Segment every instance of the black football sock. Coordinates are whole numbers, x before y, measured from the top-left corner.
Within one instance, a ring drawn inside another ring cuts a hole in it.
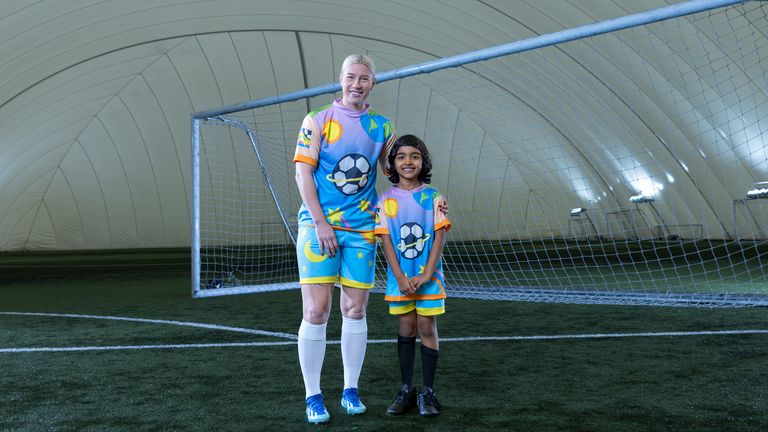
[[[437,362],[439,355],[439,351],[427,347],[422,344],[421,347],[422,371],[423,375],[423,385],[428,387],[433,388],[433,384],[436,370]]]
[[[410,387],[413,387],[413,380],[415,356],[415,347],[416,337],[398,336],[397,349],[400,366],[402,381]]]

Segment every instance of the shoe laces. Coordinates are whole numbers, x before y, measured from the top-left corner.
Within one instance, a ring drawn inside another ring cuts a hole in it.
[[[343,394],[343,398],[349,402],[352,406],[356,406],[360,405],[359,393],[357,388],[347,388],[349,389],[344,389]]]
[[[439,410],[441,407],[439,402],[438,402],[433,390],[431,388],[427,388],[427,391],[421,392],[420,391],[419,397],[423,399],[425,403],[428,403],[438,408]]]
[[[405,404],[407,398],[407,394],[401,390],[395,397],[393,403]]]
[[[322,393],[320,393],[307,398],[306,403],[309,408],[315,413],[322,413],[326,411],[323,398]]]

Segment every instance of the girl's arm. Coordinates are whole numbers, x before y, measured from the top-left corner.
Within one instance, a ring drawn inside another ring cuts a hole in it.
[[[411,281],[416,290],[422,285],[428,282],[432,277],[439,261],[441,258],[443,249],[445,242],[445,229],[442,228],[435,232],[435,237],[429,255],[427,265],[422,273],[411,278]]]
[[[380,236],[385,257],[391,271],[398,283],[399,290],[406,295],[416,293],[417,289],[407,277],[403,273],[398,261],[394,246],[390,237],[389,234]]]

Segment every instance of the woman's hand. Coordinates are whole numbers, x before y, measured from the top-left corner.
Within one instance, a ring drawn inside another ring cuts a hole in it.
[[[318,245],[321,255],[327,255],[330,257],[334,257],[338,249],[338,245],[337,238],[333,229],[325,220],[322,220],[317,222],[315,228],[315,233],[318,241]]]
[[[449,212],[449,206],[447,201],[444,197],[440,196],[438,200],[437,207],[438,205],[438,210],[447,216]]]

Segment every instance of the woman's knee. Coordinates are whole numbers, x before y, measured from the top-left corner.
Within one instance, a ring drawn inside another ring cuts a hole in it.
[[[304,307],[303,312],[303,319],[308,322],[314,324],[321,324],[327,322],[329,317],[329,310],[321,305],[312,304]]]
[[[349,303],[347,304],[342,304],[341,312],[343,316],[352,319],[363,319],[366,315],[366,303]]]
[[[353,319],[363,319],[366,315],[368,296],[368,291],[366,290],[344,287],[341,295],[340,306],[342,314],[345,317]]]
[[[327,322],[330,314],[331,303],[330,288],[320,286],[318,287],[313,286],[309,287],[302,287],[303,299],[303,319],[313,324],[321,324]]]

